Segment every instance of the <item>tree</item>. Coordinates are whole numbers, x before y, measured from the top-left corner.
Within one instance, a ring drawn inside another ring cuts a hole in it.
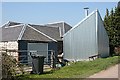
[[[120,2],[118,2],[118,5],[116,9],[115,7],[115,23],[116,21],[115,27],[117,35],[116,36],[116,43],[117,41],[116,46],[119,46],[120,44]]]
[[[108,22],[109,18],[109,11],[110,10],[106,9],[106,14],[104,20],[104,25],[107,31],[109,31],[109,26]],[[110,33],[108,32],[107,32],[108,34]]]
[[[117,6],[120,8],[120,1],[119,1]]]
[[[119,46],[120,44],[120,3],[119,1],[117,7],[115,7],[115,10],[111,9],[110,14],[107,8],[106,10],[106,14],[104,20],[104,24],[107,31],[109,38],[109,40],[110,44],[109,42],[110,46],[110,50],[111,56],[114,52],[114,48]]]

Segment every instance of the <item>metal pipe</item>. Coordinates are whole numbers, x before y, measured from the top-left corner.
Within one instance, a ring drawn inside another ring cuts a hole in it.
[[[87,7],[84,8],[85,12],[85,17],[89,16],[88,15],[88,12],[89,8]]]

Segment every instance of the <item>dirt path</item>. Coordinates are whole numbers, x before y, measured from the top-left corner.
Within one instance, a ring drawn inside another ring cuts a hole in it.
[[[91,76],[88,78],[120,78],[120,72],[117,71],[120,70],[120,64],[118,65],[116,65],[111,67],[106,70],[102,71]],[[118,68],[118,66],[119,66],[119,67]]]

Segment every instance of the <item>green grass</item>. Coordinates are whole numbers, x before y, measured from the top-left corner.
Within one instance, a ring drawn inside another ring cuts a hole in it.
[[[69,66],[62,67],[60,70],[53,71],[47,72],[44,74],[39,75],[33,74],[29,74],[17,76],[23,80],[31,78],[84,78],[89,76],[102,70],[104,70],[114,65],[119,63],[118,58],[118,56],[113,56],[115,57],[103,58],[102,59],[100,58],[93,61],[82,61],[73,63]]]

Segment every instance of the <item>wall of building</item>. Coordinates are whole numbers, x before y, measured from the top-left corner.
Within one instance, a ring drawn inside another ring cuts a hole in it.
[[[28,43],[28,51],[29,51],[33,54],[44,56],[46,57],[44,61],[47,61],[48,59],[48,43],[44,43],[40,42],[42,43]],[[28,61],[31,61],[31,57],[29,52],[28,55]]]
[[[31,64],[31,60],[32,60],[30,53],[31,52],[33,54],[42,55],[46,57],[45,59],[47,60],[48,58],[47,59],[48,53],[48,43],[33,41],[28,41],[22,40],[20,41],[19,42],[19,49],[20,53],[19,51],[19,56],[23,56],[24,57],[19,57],[19,61],[23,62],[21,63],[26,63]]]
[[[101,57],[108,57],[109,55],[109,39],[106,31],[104,27],[104,25],[99,13],[97,13],[98,17],[98,53],[99,53]]]
[[[63,40],[64,58],[68,59],[69,60],[76,60],[74,61],[87,59],[91,56],[95,56],[94,55],[100,54],[100,57],[108,57],[109,55],[109,39],[107,35],[106,30],[105,30],[103,22],[98,11],[98,10],[95,11],[89,15],[74,27],[67,33],[64,35]]]
[[[53,50],[54,51],[56,56],[57,56],[58,52],[58,47],[56,42],[49,42],[48,45],[48,50]]]
[[[59,55],[63,53],[63,41],[59,41],[57,42],[58,46],[58,53]]]
[[[27,63],[28,61],[27,53],[28,55],[27,48],[27,41],[21,40],[19,41],[18,42],[18,46],[19,54],[19,58],[18,58],[21,63]],[[23,60],[24,60],[24,61],[23,62]]]
[[[7,51],[7,54],[13,56],[14,56],[14,59],[15,57],[17,61],[18,59],[18,51],[17,53],[18,49],[18,42],[16,41],[10,41],[8,42],[0,42],[0,50],[5,51]]]
[[[64,52],[65,56],[64,56],[66,59],[73,60],[77,61],[78,60],[88,59],[90,55],[91,56],[94,55],[98,53],[97,50],[96,35],[96,15],[95,13],[93,14],[79,24],[65,35],[63,39],[64,47],[63,45],[64,49]]]

